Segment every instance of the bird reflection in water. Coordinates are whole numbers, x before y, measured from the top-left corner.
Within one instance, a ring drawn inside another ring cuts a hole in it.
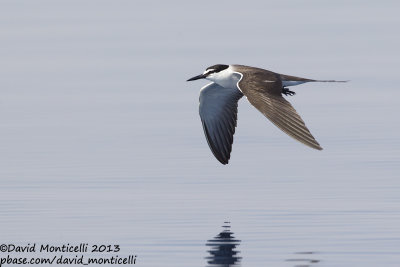
[[[240,260],[242,258],[236,255],[241,251],[236,251],[236,246],[238,246],[241,241],[234,238],[233,236],[233,232],[230,231],[230,222],[224,222],[223,226],[224,230],[217,235],[214,239],[207,241],[206,246],[210,246],[212,250],[207,250],[210,256],[206,257],[208,266],[229,267],[234,267],[239,266]]]

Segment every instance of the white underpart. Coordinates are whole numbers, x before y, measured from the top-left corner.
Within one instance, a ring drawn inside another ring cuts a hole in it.
[[[213,73],[209,75],[209,76],[205,78],[207,79],[214,82],[223,87],[228,88],[235,88],[239,89],[237,85],[240,79],[241,75],[239,72],[240,75],[234,75],[239,73],[234,71],[230,65],[228,68],[217,73]]]
[[[305,83],[308,81],[282,81],[283,88],[284,87],[293,86]]]

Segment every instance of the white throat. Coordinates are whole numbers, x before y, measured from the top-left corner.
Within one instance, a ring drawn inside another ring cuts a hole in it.
[[[230,65],[228,68],[221,71],[217,73],[214,73],[207,77],[206,78],[206,79],[214,82],[223,87],[228,88],[237,88],[237,84],[240,79],[240,76],[237,72],[233,71],[232,67]]]

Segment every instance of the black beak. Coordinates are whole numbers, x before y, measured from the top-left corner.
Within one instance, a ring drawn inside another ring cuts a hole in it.
[[[188,81],[192,81],[200,79],[206,78],[206,75],[202,74],[200,75],[198,75],[187,80]]]

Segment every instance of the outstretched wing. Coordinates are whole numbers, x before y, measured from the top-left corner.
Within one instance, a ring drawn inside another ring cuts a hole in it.
[[[254,106],[264,115],[285,133],[302,143],[315,149],[322,150],[322,148],[312,135],[299,115],[290,103],[284,99],[281,93],[282,91],[282,82],[278,75],[269,73],[266,75],[261,71],[257,72],[249,73],[244,74],[238,84],[239,88],[247,98],[252,105]]]
[[[238,101],[243,95],[237,88],[228,88],[222,87],[215,83],[210,83],[201,89],[199,111],[205,135],[209,146],[215,157],[223,164],[227,164],[230,158],[230,154],[232,149],[233,137],[237,121]]]

